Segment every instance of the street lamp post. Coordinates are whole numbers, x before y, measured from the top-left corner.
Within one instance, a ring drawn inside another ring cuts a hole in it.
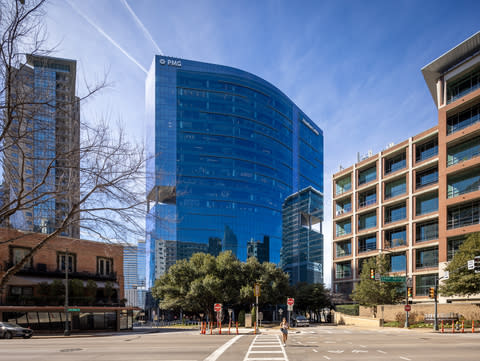
[[[68,248],[66,248],[64,266],[65,264],[65,317],[65,325],[64,336],[70,336],[69,322],[69,318],[68,305],[69,301],[68,296],[69,296],[68,277],[68,270],[69,266],[68,255]]]

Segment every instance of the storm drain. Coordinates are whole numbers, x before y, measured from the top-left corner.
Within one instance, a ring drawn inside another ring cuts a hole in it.
[[[83,349],[79,348],[72,348],[68,349],[63,349],[59,351],[61,352],[73,352],[80,351]]]

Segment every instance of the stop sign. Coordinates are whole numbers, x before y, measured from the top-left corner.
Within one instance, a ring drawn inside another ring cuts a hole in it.
[[[294,304],[294,298],[288,298],[287,301],[287,305],[293,306]]]
[[[219,312],[220,312],[222,308],[222,304],[221,303],[218,303],[214,304],[214,311]]]
[[[404,306],[405,311],[409,312],[411,310],[411,306],[408,304]]]

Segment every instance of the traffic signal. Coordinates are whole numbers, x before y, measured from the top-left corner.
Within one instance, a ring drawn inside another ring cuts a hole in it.
[[[374,268],[370,268],[370,279],[375,280],[375,270]]]
[[[408,297],[412,297],[412,288],[410,287],[407,288],[407,293]]]
[[[435,289],[434,287],[430,287],[429,292],[429,297],[431,298],[435,298]]]

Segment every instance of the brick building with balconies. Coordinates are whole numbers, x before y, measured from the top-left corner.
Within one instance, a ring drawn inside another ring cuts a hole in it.
[[[333,175],[333,268],[332,287],[335,292],[349,296],[361,272],[363,261],[385,251],[389,255],[391,272],[412,278],[413,302],[428,301],[429,288],[434,286],[436,278],[444,276],[444,268],[469,234],[480,231],[480,31],[423,68],[422,73],[438,109],[438,125],[374,155],[370,154],[352,166]],[[450,302],[457,298],[441,298],[439,302]]]

